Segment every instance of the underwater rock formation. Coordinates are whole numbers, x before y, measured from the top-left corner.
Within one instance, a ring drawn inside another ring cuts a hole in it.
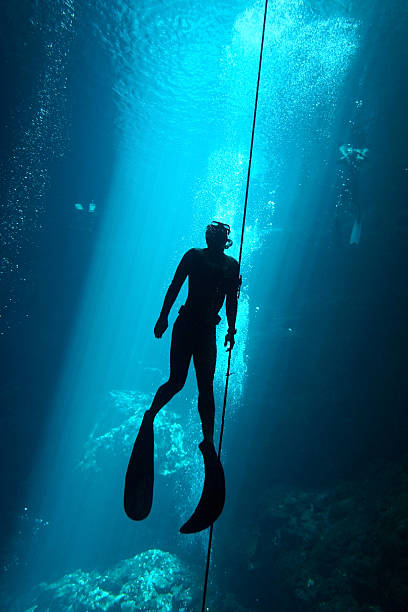
[[[84,453],[78,465],[81,470],[100,471],[107,462],[111,462],[113,458],[124,455],[129,456],[145,411],[151,404],[152,396],[134,391],[122,391],[114,390],[109,393],[109,401],[98,422],[90,434],[85,446]],[[179,422],[180,418],[173,408],[169,411],[163,408],[155,420],[155,431],[156,435],[155,454],[160,453],[161,460],[157,465],[157,471],[163,475],[172,474],[188,464],[188,453],[185,447],[184,430]]]
[[[196,585],[199,583],[188,566],[174,555],[160,550],[149,550],[125,560],[103,573],[93,571],[89,572],[78,570],[65,576],[53,583],[42,583],[34,589],[23,609],[27,612],[47,612],[51,610],[55,612],[71,610],[82,612],[93,610],[152,611],[186,611],[198,606],[200,592]]]
[[[231,578],[231,588],[234,577],[246,574],[245,588],[235,592],[237,599],[249,607],[255,599],[260,610],[273,609],[278,611],[309,612],[323,611],[336,612],[406,612],[408,599],[408,562],[406,552],[408,545],[408,456],[404,461],[376,468],[358,478],[323,489],[303,489],[281,485],[263,492],[258,498],[258,504],[244,512],[245,524],[239,518],[228,532],[218,534],[223,541],[218,543],[219,555],[217,561],[222,567],[228,561],[222,557],[222,551],[228,551],[229,571]],[[230,537],[239,532],[241,538]]]
[[[201,609],[202,595],[202,565],[194,570],[186,563],[173,554],[156,549],[152,549],[125,560],[104,572],[76,570],[51,583],[42,583],[37,586],[21,601],[3,598],[2,602],[7,600],[7,611],[12,612],[64,612],[69,610],[77,612],[87,612],[92,610],[142,612],[194,612]],[[219,612],[251,612],[250,608],[243,607],[230,592],[220,589],[210,582],[210,592],[207,598],[208,607]]]

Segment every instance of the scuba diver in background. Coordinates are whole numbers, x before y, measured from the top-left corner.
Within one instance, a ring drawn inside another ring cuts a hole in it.
[[[340,213],[354,216],[354,220],[349,240],[349,245],[359,244],[361,233],[361,206],[359,194],[359,174],[361,165],[367,158],[368,148],[356,148],[349,144],[344,144],[339,147],[341,155],[338,161],[342,164],[339,172],[339,176],[341,183],[341,187],[336,205],[335,227],[339,232],[340,218]]]
[[[193,358],[199,394],[198,399],[198,409],[202,424],[203,440],[198,446],[204,458],[205,478],[202,494],[196,510],[191,517],[179,530],[183,533],[195,533],[210,526],[222,512],[225,500],[225,482],[223,469],[214,446],[214,422],[215,410],[213,384],[216,361],[216,326],[221,319],[218,314],[225,300],[228,329],[224,344],[230,352],[235,342],[238,289],[240,285],[239,266],[237,261],[223,252],[233,244],[229,237],[230,229],[228,225],[213,221],[206,229],[207,248],[190,250],[183,256],[166,294],[161,312],[154,328],[155,338],[161,338],[168,326],[168,315],[184,282],[188,276],[188,295],[185,305],[181,307],[173,327],[170,354],[170,378],[157,391],[150,408],[145,414],[132,452],[126,476],[124,501],[126,514],[134,520],[141,520],[147,517],[152,506],[154,474],[154,451],[153,422],[156,415],[185,384],[191,359]]]

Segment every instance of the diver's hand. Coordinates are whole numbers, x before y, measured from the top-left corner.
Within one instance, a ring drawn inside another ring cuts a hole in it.
[[[159,317],[154,328],[154,334],[156,338],[161,338],[164,333],[168,327],[168,321],[167,317]]]
[[[229,345],[227,349],[227,352],[232,350],[234,346],[235,342],[235,336],[236,330],[228,330],[228,331],[225,337],[224,346],[227,346],[229,342]]]

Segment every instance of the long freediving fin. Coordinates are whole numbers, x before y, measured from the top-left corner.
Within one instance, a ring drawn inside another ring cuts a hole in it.
[[[133,520],[142,520],[146,518],[150,512],[152,506],[153,496],[154,472],[154,444],[153,419],[149,412],[145,412],[132,452],[129,462],[125,478],[124,501],[124,506],[127,516]]]
[[[223,509],[225,501],[225,478],[223,468],[220,460],[218,457],[213,444],[203,441],[199,446],[201,452],[203,456],[205,469],[205,478],[203,490],[198,504],[193,514],[187,522],[180,528],[180,532],[184,534],[190,534],[199,532],[207,528],[215,522],[220,515]]]

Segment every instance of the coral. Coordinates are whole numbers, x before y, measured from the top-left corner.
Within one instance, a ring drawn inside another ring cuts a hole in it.
[[[189,568],[173,554],[157,550],[149,550],[125,560],[103,573],[95,571],[87,572],[80,570],[71,573],[52,583],[42,583],[36,587],[27,599],[25,607],[26,612],[67,611],[84,612],[92,610],[116,611],[121,610],[135,611],[144,610],[153,612],[188,610],[196,603],[200,594],[196,589],[197,580]]]
[[[151,396],[133,391],[111,391],[109,395],[109,401],[98,423],[90,434],[85,446],[83,455],[78,464],[79,468],[84,471],[101,471],[112,458],[130,454],[139,427],[145,411],[151,403]],[[184,430],[179,421],[180,417],[174,410],[167,410],[163,408],[155,420],[155,455],[160,454],[160,460],[157,464],[157,471],[163,475],[175,473],[181,468],[187,465],[188,454],[184,443]]]
[[[358,478],[321,489],[303,489],[281,485],[262,493],[252,508],[241,510],[241,517],[245,517],[245,526],[239,518],[236,523],[231,523],[229,531],[221,535],[222,543],[218,542],[220,552],[217,561],[220,566],[225,566],[228,560],[223,558],[223,551],[228,551],[231,578],[247,573],[250,577],[243,591],[235,591],[235,596],[243,603],[251,603],[262,594],[264,605],[272,601],[274,609],[307,612],[327,611],[332,612],[404,612],[408,598],[408,563],[406,553],[408,542],[408,457],[403,461],[378,467]],[[240,538],[230,537],[239,532]]]

